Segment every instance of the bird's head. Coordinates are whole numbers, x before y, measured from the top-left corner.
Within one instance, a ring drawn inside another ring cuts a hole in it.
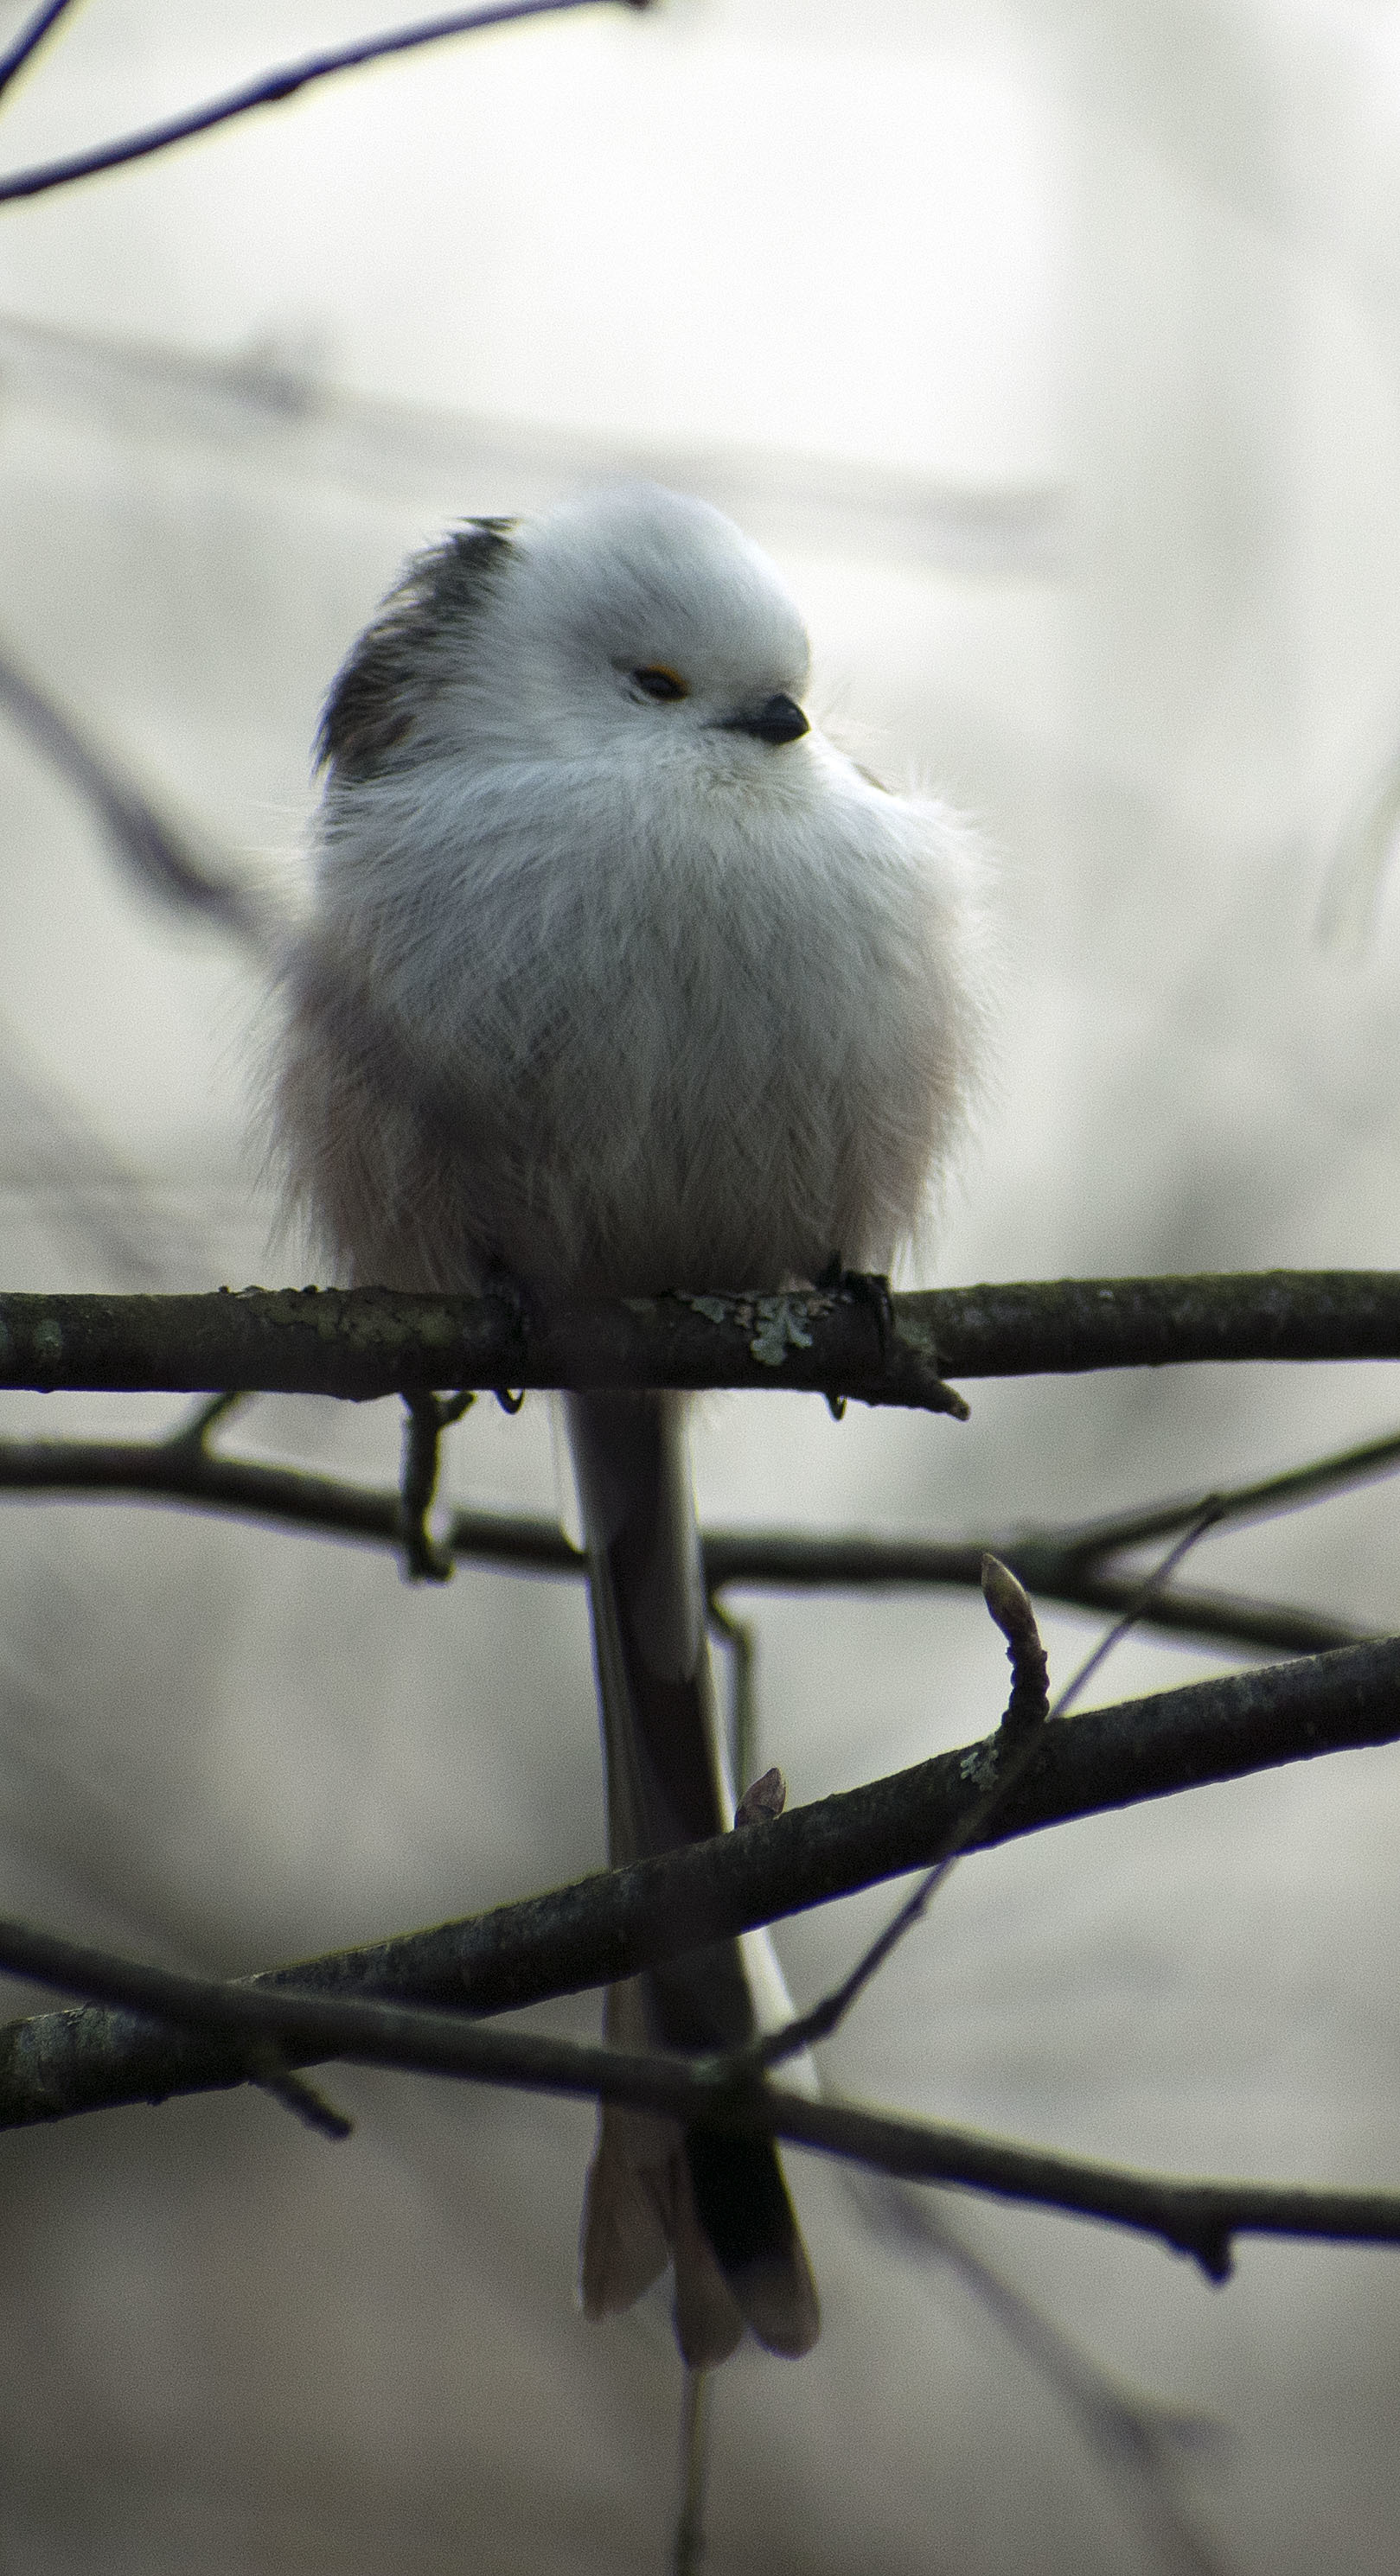
[[[520,528],[476,640],[473,714],[508,725],[528,755],[670,765],[740,776],[785,758],[810,730],[802,703],[810,652],[801,620],[769,561],[717,509],[656,487],[635,485],[594,492]]]

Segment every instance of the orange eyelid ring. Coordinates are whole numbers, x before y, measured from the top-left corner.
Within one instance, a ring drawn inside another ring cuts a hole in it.
[[[640,691],[649,699],[657,703],[673,702],[687,697],[689,693],[687,685],[681,676],[668,666],[650,665],[633,669],[629,675]]]

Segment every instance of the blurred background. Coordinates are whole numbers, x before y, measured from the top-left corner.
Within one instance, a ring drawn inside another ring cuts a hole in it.
[[[1006,982],[1001,1077],[930,1277],[1400,1262],[1400,872],[1387,866],[1400,796],[1400,10],[1380,0],[669,0],[649,15],[589,10],[382,64],[141,166],[0,212],[0,643],[206,846],[291,887],[311,806],[307,748],[327,679],[406,552],[456,516],[534,508],[596,474],[641,468],[720,501],[775,553],[812,623],[819,711],[877,771],[943,787],[997,852]],[[254,2091],[0,2139],[0,2572],[660,2571],[670,2547],[679,2375],[662,2302],[601,2330],[577,2317],[572,2284],[588,2111],[335,2068],[327,2088],[359,2125],[333,2148]],[[488,1905],[596,1866],[603,1818],[585,1608],[576,1588],[463,1569],[446,1591],[405,1589],[390,1558],[163,1511],[17,1500],[0,1516],[0,1854],[7,1912],[193,1966],[240,1970]],[[1209,2174],[1396,2183],[1396,1758],[1352,1755],[1072,1828],[967,1864],[826,2054],[839,2088],[1083,2152]],[[0,713],[0,1221],[6,1286],[141,1288],[300,1278],[258,1179],[256,980],[233,947],[131,884],[80,796]],[[1137,2571],[1168,2565],[1161,2508],[1107,2471],[1051,2380],[949,2263],[834,2171],[791,2159],[827,2326],[800,2366],[745,2352],[716,2382],[709,2566],[720,2571]],[[1267,2576],[1395,2564],[1400,2264],[1391,2253],[1246,2242],[1227,2290],[1105,2229],[961,2203],[961,2235],[1120,2384],[1213,2421],[1164,2471],[1222,2567]],[[708,1405],[696,1435],[709,1518],[950,1533],[1080,1517],[1275,1468],[1396,1425],[1400,1398],[1384,1370],[1185,1371],[974,1387],[971,1423],[862,1416],[778,1396]],[[975,1599],[744,1600],[758,1634],[761,1750],[805,1800],[984,1732],[1005,1691],[1001,1643]],[[389,18],[354,0],[85,0],[3,103],[5,169],[110,136]],[[1395,1628],[1397,1499],[1388,1486],[1201,1548],[1197,1574]],[[474,1502],[555,1508],[549,1407],[479,1408],[449,1437],[449,1486]],[[266,1400],[234,1421],[232,1445],[375,1477],[395,1472],[397,1409]],[[784,1927],[790,1981],[809,2000],[889,1908],[890,1890]],[[168,1402],[4,1397],[0,1430],[158,1430]],[[1138,1638],[1095,1685],[1108,1700],[1229,1662]],[[1095,1631],[1053,1614],[1045,1627],[1062,1680]]]

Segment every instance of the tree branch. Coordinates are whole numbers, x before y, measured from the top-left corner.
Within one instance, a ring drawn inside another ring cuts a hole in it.
[[[1217,1497],[1183,1496],[1144,1509],[1107,1516],[1058,1533],[1055,1543],[1066,1561],[1078,1558],[1088,1562],[1172,1535],[1198,1519],[1209,1498],[1217,1505],[1217,1520],[1238,1525],[1304,1508],[1335,1493],[1391,1475],[1400,1467],[1400,1435],[1392,1433],[1269,1477],[1223,1490]]]
[[[168,819],[108,753],[5,652],[0,650],[0,704],[64,778],[83,795],[137,884],[183,913],[209,919],[257,957],[267,954],[268,923],[249,885],[240,880],[238,872],[208,849],[200,849],[192,832]]]
[[[1050,1717],[1048,1665],[1028,1595],[1003,1563],[989,1554],[983,1561],[982,1588],[989,1614],[1006,1639],[1013,1678],[1012,1693],[995,1738],[983,1749],[977,1763],[978,1794],[951,1825],[931,1864],[897,1911],[837,1985],[812,2006],[771,2032],[755,2034],[742,2053],[747,2064],[769,2070],[833,2035],[886,1960],[921,1919],[957,1861],[992,1824],[1033,1762],[1040,1733]]]
[[[329,1997],[373,1997],[491,2014],[619,1980],[692,1949],[927,1866],[946,1850],[979,1804],[985,1812],[966,1847],[983,1849],[1069,1821],[1326,1753],[1400,1740],[1400,1638],[1188,1686],[1044,1726],[1023,1775],[992,1813],[983,1804],[1004,1756],[1020,1757],[997,1736],[716,1839],[457,1922],[272,1971],[255,1982],[259,1990],[288,1987]],[[218,2037],[181,2035],[118,2011],[95,2008],[37,2015],[0,2029],[0,2128],[246,2081],[245,2058]]]
[[[0,1492],[169,1502],[388,1548],[402,1547],[403,1495],[295,1468],[232,1457],[185,1438],[183,1430],[165,1439],[137,1442],[0,1440]],[[1141,1590],[1135,1578],[1098,1570],[1090,1561],[1080,1528],[948,1541],[719,1528],[703,1534],[706,1585],[712,1598],[731,1586],[779,1590],[860,1590],[933,1586],[976,1588],[984,1553],[997,1554],[1039,1598],[1086,1611],[1121,1615]],[[1154,1596],[1141,1615],[1145,1626],[1268,1653],[1311,1654],[1362,1641],[1368,1632],[1318,1613],[1231,1595],[1181,1589]],[[450,1513],[438,1541],[447,1557],[517,1571],[583,1578],[587,1562],[551,1518],[460,1507]],[[1200,1509],[1199,1500],[1137,1517],[1170,1528]],[[1236,1518],[1232,1497],[1222,1497],[1222,1521]],[[1303,1469],[1287,1482],[1299,1484],[1314,1471]],[[1400,1442],[1369,1445],[1400,1453]],[[1266,1487],[1240,1489],[1250,1500]]]
[[[781,1387],[915,1409],[965,1412],[945,1380],[1248,1360],[1400,1359],[1400,1272],[1281,1272],[1015,1283],[896,1296],[887,1334],[871,1304],[843,1290],[772,1296],[735,1292],[534,1306],[528,1318],[514,1300],[435,1297],[374,1289],[226,1290],[200,1295],[0,1294],[0,1387],[39,1389],[304,1392],[364,1399],[423,1388]]]
[[[71,5],[71,0],[44,0],[0,56],[0,97],[6,91]]]
[[[122,1960],[15,1923],[0,1921],[0,1963],[13,1972],[162,2017],[190,2029],[222,2031],[258,2077],[271,2041],[291,2057],[309,2054],[551,2093],[599,2098],[693,2122],[776,2137],[907,2180],[951,2184],[1102,2220],[1156,2236],[1174,2250],[1191,2255],[1215,2282],[1229,2276],[1233,2237],[1242,2232],[1400,2244],[1400,2193],[1328,2191],[1253,2183],[1206,2183],[1127,2171],[938,2124],[797,2095],[734,2075],[724,2060],[643,2053],[514,2030],[500,2031],[451,2012],[216,1981]]]
[[[281,104],[312,84],[378,60],[481,29],[596,4],[598,0],[497,0],[497,5],[454,12],[323,53],[261,75],[233,91],[154,126],[88,150],[0,178],[0,203],[31,198],[99,173],[159,153],[180,142],[259,109]],[[643,9],[649,0],[623,0],[623,5]]]

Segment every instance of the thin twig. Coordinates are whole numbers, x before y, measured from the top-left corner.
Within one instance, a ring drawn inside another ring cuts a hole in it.
[[[283,2066],[255,2077],[260,2088],[313,2132],[336,2142],[343,2142],[353,2134],[354,2122],[333,2106],[305,2077]]]
[[[598,0],[497,0],[497,5],[456,12],[375,36],[264,74],[217,99],[126,137],[0,178],[0,202],[27,199],[166,150],[180,142],[260,109],[281,104],[314,83],[386,58],[486,28],[598,4]],[[624,6],[645,7],[648,0],[624,0]]]
[[[246,1401],[244,1394],[237,1390],[220,1393],[204,1400],[168,1435],[167,1442],[159,1445],[180,1454],[189,1453],[206,1462],[210,1459],[208,1444],[210,1435],[216,1426]]]
[[[1201,1506],[1192,1524],[1141,1583],[1136,1594],[1107,1634],[1100,1640],[1058,1696],[1048,1715],[1057,1720],[1065,1715],[1091,1679],[1131,1629],[1138,1623],[1154,1598],[1158,1597],[1178,1564],[1220,1518],[1220,1499],[1212,1497]]]
[[[89,803],[120,859],[145,892],[187,916],[202,916],[259,958],[267,952],[271,924],[253,889],[226,860],[198,847],[194,836],[162,814],[152,799],[68,712],[6,653],[0,651],[0,706]]]
[[[1212,2419],[1166,2406],[1115,2384],[1105,2369],[968,2244],[936,2207],[901,2183],[868,2175],[850,2178],[851,2197],[871,2228],[898,2253],[941,2261],[954,2270],[1023,2356],[1067,2406],[1087,2443],[1125,2490],[1149,2538],[1182,2576],[1225,2576],[1225,2565],[1176,2494],[1173,2475],[1185,2450],[1202,2448],[1220,2429]]]
[[[45,0],[0,56],[0,98],[10,86],[72,4],[72,0]]]
[[[399,1507],[399,1534],[405,1580],[445,1583],[454,1571],[452,1553],[438,1545],[429,1531],[428,1518],[438,1483],[441,1432],[462,1417],[476,1399],[472,1391],[462,1391],[445,1399],[428,1390],[404,1395],[405,1415]]]
[[[1196,1495],[1105,1518],[1058,1533],[1053,1543],[1061,1560],[1095,1560],[1165,1537],[1195,1521],[1210,1502],[1217,1527],[1254,1522],[1307,1506],[1328,1495],[1394,1474],[1400,1467],[1400,1433],[1391,1433],[1308,1464],[1208,1496]]]
[[[996,1737],[988,1740],[977,1776],[979,1794],[950,1827],[933,1862],[915,1888],[835,1988],[782,2029],[758,2036],[736,2055],[736,2062],[769,2069],[832,2036],[886,1960],[923,1916],[962,1853],[1018,1787],[1037,1750],[1048,1713],[1048,1666],[1029,1597],[1006,1567],[990,1555],[984,1559],[983,1590],[990,1614],[1006,1638],[1013,1677],[1012,1693]]]
[[[1076,1697],[1139,1618],[1181,1560],[1219,1516],[1214,1497],[1141,1586],[1138,1597],[1095,1648],[1051,1707],[1048,1703],[1048,1666],[1028,1595],[1006,1567],[990,1555],[983,1560],[983,1589],[990,1614],[1006,1637],[1013,1674],[1013,1690],[997,1736],[987,1747],[978,1798],[949,1830],[942,1849],[917,1886],[836,1988],[781,2030],[758,2036],[736,2055],[736,2062],[769,2068],[832,2036],[868,1984],[912,1928],[919,1923],[961,1856],[1013,1795],[1041,1746],[1043,1728],[1063,1718]]]
[[[730,1586],[782,1590],[858,1590],[937,1586],[973,1589],[989,1548],[1043,1599],[1083,1612],[1116,1614],[1140,1596],[1140,1582],[1083,1567],[1074,1530],[1063,1553],[1054,1532],[1025,1538],[947,1541],[719,1528],[702,1538],[713,1624],[732,1652],[731,1727],[739,1725],[753,1676],[744,1670],[745,1641],[752,1658],[753,1633],[717,1595]],[[164,1502],[393,1549],[401,1545],[398,1492],[331,1478],[306,1470],[200,1451],[175,1434],[155,1442],[0,1440],[0,1492]],[[1169,1634],[1218,1641],[1251,1652],[1311,1654],[1362,1642],[1370,1632],[1318,1613],[1247,1597],[1192,1591],[1158,1595],[1141,1614],[1143,1624]],[[439,1542],[453,1558],[522,1572],[584,1578],[587,1561],[550,1518],[458,1507],[448,1518]],[[739,1748],[731,1757],[736,1778],[752,1763]]]

